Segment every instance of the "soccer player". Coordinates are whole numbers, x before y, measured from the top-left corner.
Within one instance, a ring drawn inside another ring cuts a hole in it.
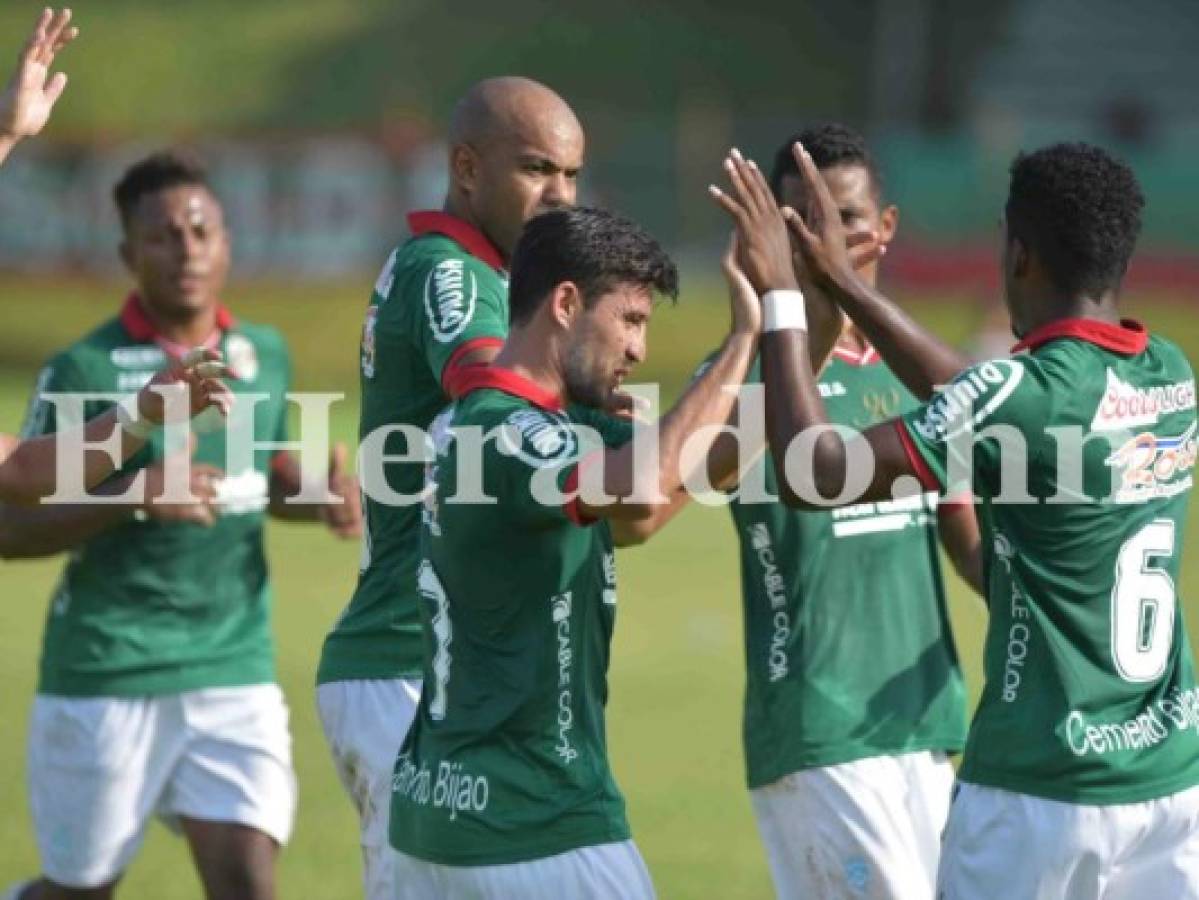
[[[740,166],[733,194],[714,192],[737,223],[749,279],[766,296],[762,348],[771,452],[780,466],[794,436],[829,421],[807,359],[802,299],[794,290],[784,215],[798,239],[808,273],[850,316],[899,371],[929,386],[950,382],[927,403],[848,442],[824,432],[815,437],[811,470],[794,466],[782,495],[794,506],[814,505],[841,490],[847,477],[866,483],[862,500],[885,500],[919,485],[940,492],[966,483],[981,500],[990,621],[985,646],[986,685],[971,728],[948,821],[938,879],[938,896],[953,900],[980,898],[1199,897],[1199,693],[1176,591],[1185,516],[1195,460],[1197,423],[1193,371],[1178,347],[1118,314],[1117,298],[1140,228],[1143,195],[1132,170],[1109,154],[1086,144],[1058,144],[1015,158],[1004,216],[1002,263],[1005,299],[1018,342],[1014,358],[978,364],[953,377],[961,360],[851,271],[837,208],[810,154],[795,148],[809,203],[803,214],[779,211],[754,173]]]
[[[51,434],[58,426],[55,406],[42,396],[49,392],[112,392],[144,380],[165,361],[196,345],[222,349],[235,376],[235,393],[262,395],[238,401],[253,417],[254,456],[245,470],[223,472],[228,432],[222,427],[202,431],[191,448],[166,448],[158,435],[102,491],[123,492],[136,476],[147,481],[144,503],[60,505],[4,510],[0,549],[7,558],[72,551],[49,608],[29,739],[29,784],[43,877],[23,898],[110,897],[155,813],[186,834],[208,898],[273,898],[274,860],[290,831],[296,802],[286,704],[276,683],[269,623],[271,593],[263,549],[263,514],[324,522],[347,537],[357,533],[357,485],[341,469],[345,449],[337,454],[327,485],[341,504],[286,504],[300,487],[299,465],[275,443],[286,440],[286,398],[291,370],[286,345],[276,330],[236,319],[219,301],[230,258],[221,207],[202,169],[184,157],[164,152],[129,168],[114,191],[123,227],[121,255],[137,286],[116,316],[55,357],[43,372],[28,423],[30,433]],[[191,497],[156,503],[173,452],[194,456],[188,483]]]
[[[941,832],[948,812],[953,772],[945,754],[960,752],[965,740],[965,692],[950,629],[937,550],[937,534],[962,575],[981,591],[977,524],[970,504],[937,504],[933,493],[896,503],[862,504],[835,511],[794,511],[778,501],[778,476],[768,457],[747,481],[762,484],[772,501],[733,494],[730,507],[740,546],[747,676],[742,733],[751,798],[779,898],[861,894],[892,898],[929,898],[934,890]],[[783,144],[775,159],[769,185],[776,200],[803,209],[804,189],[791,149],[798,138],[810,151],[848,232],[872,234],[884,249],[897,233],[899,209],[883,201],[881,178],[862,136],[840,124],[810,127]],[[857,328],[844,319],[844,327],[819,375],[818,388],[834,424],[858,430],[916,407],[916,401]],[[708,472],[723,490],[737,491],[739,457],[720,438],[709,455]],[[870,286],[878,282],[878,256],[854,261],[859,277]],[[749,381],[761,382],[757,362]]]
[[[548,87],[524,78],[494,78],[476,84],[455,107],[449,127],[449,188],[443,210],[415,212],[408,216],[412,237],[392,253],[375,285],[362,333],[360,438],[389,426],[408,425],[424,431],[457,390],[463,374],[493,359],[508,331],[507,267],[524,223],[535,214],[574,203],[585,138],[572,109]],[[320,661],[317,697],[323,727],[340,776],[360,816],[365,896],[371,900],[393,898],[393,857],[387,842],[387,821],[395,756],[416,710],[423,662],[416,575],[419,558],[419,506],[382,503],[368,497],[365,502],[365,532],[358,584],[348,606],[325,641]],[[413,461],[387,463],[386,488],[413,497],[424,485],[423,444],[396,433],[383,446],[388,454],[411,453]]]
[[[644,518],[682,485],[682,446],[691,436],[701,453],[731,409],[734,395],[722,386],[741,383],[756,351],[760,307],[751,291],[733,291],[731,331],[709,367],[659,423],[657,460],[642,462],[628,422],[595,419],[609,427],[580,436],[575,409],[606,409],[626,376],[646,355],[646,329],[656,295],[676,295],[676,267],[656,242],[632,223],[599,209],[575,208],[546,213],[529,221],[514,254],[510,295],[511,333],[494,363],[465,377],[458,401],[431,426],[436,453],[424,508],[418,586],[425,609],[425,678],[419,708],[396,765],[390,834],[397,853],[396,898],[563,898],[605,900],[653,897],[652,883],[628,830],[623,801],[608,766],[604,722],[607,664],[617,602],[613,543],[608,522]],[[580,461],[584,439],[604,441]]]
[[[105,442],[119,427],[123,432],[117,459],[106,453],[91,451],[83,456],[83,482],[89,489],[110,475],[114,469],[142,447],[151,427],[162,422],[164,395],[155,391],[173,384],[187,384],[191,389],[191,412],[197,414],[213,404],[227,412],[231,398],[223,385],[212,376],[223,370],[214,364],[220,355],[213,351],[193,356],[190,366],[176,365],[157,374],[137,396],[136,401],[114,409],[84,425],[80,437],[87,445]],[[78,29],[70,25],[71,10],[56,12],[48,8],[42,12],[18,59],[17,67],[0,97],[0,165],[20,140],[37,135],[46,124],[54,105],[66,87],[67,76],[61,72],[50,78],[49,69],[57,53],[77,37]],[[0,502],[28,503],[55,492],[57,476],[57,443],[54,437],[20,439],[0,433]]]

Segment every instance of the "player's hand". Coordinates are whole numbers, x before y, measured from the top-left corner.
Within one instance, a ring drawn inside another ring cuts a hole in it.
[[[738,247],[738,260],[740,267],[759,296],[775,289],[794,289],[798,287],[793,268],[792,249],[786,221],[772,195],[764,177],[754,162],[745,160],[735,148],[724,162],[732,187],[732,194],[728,193],[713,185],[709,189],[712,196],[735,222]]]
[[[137,395],[137,407],[141,417],[154,424],[163,424],[168,411],[170,391],[161,391],[165,387],[180,385],[188,388],[189,417],[194,417],[210,408],[217,410],[221,415],[227,417],[234,401],[233,394],[219,377],[232,377],[233,373],[224,364],[220,351],[209,349],[197,349],[189,352],[184,358],[157,374]]]
[[[852,253],[846,230],[841,220],[840,212],[810,154],[797,142],[792,149],[804,184],[807,207],[802,213],[786,206],[782,212],[795,239],[806,277],[818,285],[842,281],[855,277],[855,256],[864,265],[871,261],[871,254],[882,255],[881,245],[872,248],[868,242],[855,243],[856,253]]]
[[[197,442],[195,436],[189,433],[187,448],[169,454],[161,461],[145,469],[145,498],[138,508],[150,519],[160,522],[175,523],[191,523],[209,527],[216,522],[215,503],[220,482],[224,474],[217,466],[194,462],[193,458]],[[166,487],[184,481],[193,500],[174,502],[163,497]],[[180,472],[181,467],[187,468],[185,473]]]
[[[56,13],[47,7],[41,14],[32,33],[18,57],[18,64],[0,99],[0,139],[12,143],[39,133],[47,122],[54,106],[66,87],[67,76],[60,72],[51,77],[49,71],[56,54],[78,36],[78,29],[69,25],[72,13],[70,9],[64,9]]]
[[[842,332],[850,320],[808,274],[797,239],[793,237],[795,274],[805,298],[805,304],[809,321],[822,317],[840,322],[837,333]],[[846,238],[851,264],[856,272],[877,260],[887,251],[877,233],[872,231],[861,231],[848,234]]]
[[[622,391],[614,391],[604,412],[614,417],[632,422],[646,422],[644,415],[649,409],[650,403],[646,398]]]
[[[362,535],[362,513],[359,486],[355,477],[347,471],[348,452],[345,443],[338,443],[331,454],[328,478],[328,491],[341,499],[342,503],[322,505],[320,509],[320,518],[335,535],[344,539],[355,538]]]
[[[737,236],[735,232],[730,238],[728,247],[722,258],[722,270],[729,287],[729,294],[732,317],[731,330],[735,333],[757,337],[760,333],[762,325],[762,309],[759,295],[739,264]]]

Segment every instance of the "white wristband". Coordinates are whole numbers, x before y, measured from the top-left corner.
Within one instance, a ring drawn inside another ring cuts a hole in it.
[[[157,425],[142,417],[138,405],[137,395],[133,395],[119,402],[116,407],[118,421],[122,429],[132,437],[142,440],[148,440],[157,429]]]
[[[801,290],[770,290],[762,297],[763,313],[763,333],[792,329],[807,331],[807,324],[805,300]]]

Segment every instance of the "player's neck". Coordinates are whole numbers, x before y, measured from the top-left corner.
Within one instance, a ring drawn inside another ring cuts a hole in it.
[[[499,253],[506,268],[509,263],[509,254],[494,241],[483,226],[474,216],[465,200],[451,191],[446,197],[442,211],[446,214],[467,223],[486,238]]]
[[[553,363],[552,355],[545,352],[545,340],[523,328],[510,333],[502,348],[493,361],[492,365],[510,370],[564,401],[567,399],[564,379]]]
[[[201,310],[181,312],[177,315],[169,316],[153,308],[143,300],[141,306],[159,336],[167,341],[187,347],[199,346],[209,339],[217,329],[218,310],[215,303]]]
[[[1088,319],[1113,324],[1119,324],[1120,318],[1115,292],[1108,292],[1096,297],[1082,296],[1050,300],[1039,306],[1038,310],[1028,316],[1027,333],[1044,327],[1054,322],[1069,319]]]

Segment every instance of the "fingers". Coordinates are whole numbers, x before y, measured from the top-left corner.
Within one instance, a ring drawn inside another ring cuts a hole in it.
[[[51,63],[55,54],[74,38],[79,30],[75,28],[68,28],[73,12],[67,7],[53,16],[45,31],[45,36],[42,42],[41,57],[39,61],[47,65]]]
[[[45,90],[44,95],[51,109],[61,96],[67,85],[68,79],[65,73],[59,72],[52,77]]]
[[[802,176],[808,193],[817,207],[816,211],[825,222],[839,221],[836,205],[832,198],[831,194],[812,157],[800,143],[796,142],[793,147],[793,154]]]
[[[45,44],[48,28],[53,17],[53,11],[49,8],[44,8],[40,14],[33,31],[23,47],[18,60],[23,64],[30,61],[37,61]]]
[[[338,442],[334,447],[331,454],[329,473],[331,479],[340,477],[345,475],[347,469],[348,457],[348,451],[344,442]]]
[[[781,209],[784,219],[794,237],[799,241],[801,247],[805,249],[818,243],[818,239],[801,216],[792,207],[786,206]]]

